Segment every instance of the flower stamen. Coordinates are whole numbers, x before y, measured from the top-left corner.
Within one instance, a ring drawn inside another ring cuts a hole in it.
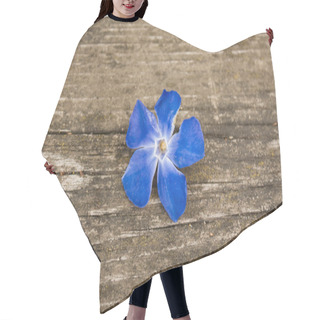
[[[165,140],[161,140],[159,146],[162,153],[164,153],[166,151],[167,147]]]
[[[159,160],[163,160],[166,155],[167,151],[168,151],[167,144],[165,139],[161,139],[157,141],[156,140],[155,147],[155,154],[158,158]]]

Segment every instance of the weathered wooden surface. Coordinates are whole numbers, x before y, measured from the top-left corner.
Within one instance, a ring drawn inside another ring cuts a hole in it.
[[[154,27],[141,19],[131,23],[126,23],[106,17],[89,28],[79,43],[42,150],[43,155],[54,167],[61,185],[77,211],[84,231],[101,263],[100,286],[100,312],[104,313],[129,297],[133,290],[158,273],[202,258],[216,252],[234,240],[243,230],[279,207],[282,202],[280,155],[273,71],[267,34],[258,34],[220,52],[212,53],[201,50],[168,33]],[[159,199],[155,176],[150,200],[145,208],[137,208],[127,199],[122,185],[121,178],[134,151],[126,146],[125,140],[130,116],[137,100],[141,100],[155,115],[154,106],[164,89],[177,91],[183,99],[176,120],[175,134],[184,119],[194,116],[200,121],[205,143],[205,157],[194,165],[179,170],[186,175],[188,190],[186,211],[176,223],[170,220]]]

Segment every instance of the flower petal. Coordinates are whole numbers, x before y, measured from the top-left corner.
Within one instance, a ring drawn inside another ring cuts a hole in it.
[[[131,158],[128,166],[122,178],[123,187],[129,199],[134,204],[139,207],[144,207],[148,202],[151,194],[152,184],[153,179],[157,165],[158,159],[154,154],[154,148],[141,148],[136,150],[133,154]]]
[[[129,121],[129,125],[126,137],[126,143],[129,148],[149,147],[154,146],[156,139],[160,137],[160,132],[156,118],[154,114],[145,107],[143,103],[139,100],[137,100],[135,107],[132,113]]]
[[[168,144],[168,151],[167,155],[174,164],[176,166],[179,168],[183,168],[191,165],[200,160],[205,156],[204,149],[204,141],[203,134],[201,128],[200,122],[194,117],[192,117],[183,121],[180,127],[179,132],[172,136],[172,137]]]
[[[160,131],[163,136],[168,142],[174,130],[174,122],[175,118],[180,106],[181,102],[181,98],[179,94],[175,91],[169,91],[169,92],[164,89],[161,96],[157,102],[155,106],[155,110],[157,115]]]
[[[175,222],[179,219],[180,216],[184,213],[186,205],[187,197],[187,186],[186,179],[183,173],[176,169],[172,162],[166,156],[161,162],[160,160],[158,166],[157,179],[157,183],[159,198],[170,218]]]

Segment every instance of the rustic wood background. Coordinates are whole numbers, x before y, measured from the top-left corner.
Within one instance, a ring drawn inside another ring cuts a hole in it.
[[[141,19],[130,23],[113,20],[106,16],[87,30],[78,45],[41,153],[55,169],[58,179],[78,214],[84,231],[101,263],[100,284],[100,312],[104,313],[128,298],[134,289],[149,280],[153,275],[213,254],[230,243],[246,228],[277,209],[282,203],[281,167],[273,70],[267,33],[258,34],[219,52],[213,53],[201,50],[164,31],[153,26]],[[205,157],[194,165],[179,170],[186,175],[188,192],[186,210],[176,224],[169,218],[159,199],[155,176],[150,200],[145,208],[135,207],[126,196],[122,185],[121,178],[134,151],[126,146],[125,140],[130,116],[138,98],[155,114],[154,106],[164,89],[177,91],[183,100],[176,118],[175,134],[184,119],[194,116],[200,121],[205,143]]]

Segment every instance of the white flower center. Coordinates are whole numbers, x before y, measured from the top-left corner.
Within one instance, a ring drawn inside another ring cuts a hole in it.
[[[160,159],[158,160],[163,160],[167,152],[167,144],[165,139],[161,139],[157,141],[156,140],[155,147],[155,155]]]
[[[166,151],[167,147],[165,140],[161,140],[159,144],[159,147],[162,153],[164,153]]]

